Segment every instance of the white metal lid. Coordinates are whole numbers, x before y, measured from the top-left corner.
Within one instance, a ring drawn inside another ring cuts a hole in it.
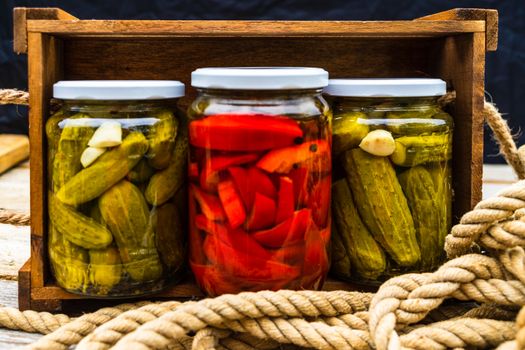
[[[355,97],[417,97],[440,96],[446,94],[446,82],[440,79],[414,78],[396,78],[394,79],[330,79],[328,86],[323,91],[324,93],[332,96]]]
[[[59,81],[53,85],[53,97],[58,99],[73,100],[142,100],[178,98],[184,96],[185,85],[179,81],[161,80],[82,80],[78,81]]]
[[[322,88],[328,86],[328,72],[321,68],[301,67],[230,67],[226,68],[199,68],[192,72],[191,81],[191,85],[198,88],[209,88],[233,90],[281,90]]]

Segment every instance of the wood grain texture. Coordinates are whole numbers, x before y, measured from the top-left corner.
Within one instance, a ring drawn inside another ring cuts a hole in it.
[[[24,162],[13,168],[0,176],[0,207],[2,208],[24,213],[29,213],[29,162]]]
[[[384,37],[407,36],[438,36],[485,31],[485,22],[480,20],[466,21],[447,20],[441,21],[422,21],[418,22],[410,21],[250,21],[228,20],[82,20],[27,20],[27,32],[37,32],[65,36],[96,36],[100,35],[121,36],[143,36],[194,37],[294,37],[298,36],[317,37],[354,37],[365,36]]]
[[[27,136],[23,135],[0,134],[0,174],[1,174],[15,165],[28,158],[29,154],[29,140]]]
[[[0,349],[5,350],[17,348],[31,343],[43,336],[38,334],[15,331],[4,329],[0,329]],[[0,290],[2,291],[0,294],[0,307],[17,307],[17,281],[12,281],[0,280]]]
[[[18,271],[29,257],[30,253],[30,244],[29,246],[30,236],[29,227],[25,226],[20,226],[18,227],[10,225],[0,224],[0,244],[1,248],[0,259],[0,280],[16,280],[18,275]]]
[[[181,104],[184,108],[195,96],[196,91],[190,87],[191,72],[199,67],[236,66],[307,66],[322,67],[329,71],[332,78],[372,77],[424,77],[429,75],[434,58],[429,55],[430,49],[437,44],[439,39],[404,38],[390,39],[368,38],[326,38],[321,40],[313,38],[198,38],[142,39],[128,40],[108,38],[64,38],[64,78],[70,79],[171,79],[183,81],[187,87],[187,93]]]
[[[442,45],[435,48],[434,54],[437,58],[435,62],[436,76],[442,77],[449,83],[449,87],[456,91],[456,100],[451,109],[455,124],[453,142],[453,157],[452,161],[454,198],[453,205],[454,222],[457,222],[462,214],[472,209],[482,197],[483,135],[484,72],[485,62],[485,43],[484,32],[449,37],[443,40]]]
[[[61,79],[62,75],[62,44],[59,38],[36,33],[28,33],[28,70],[30,99],[29,120],[30,154],[31,169],[30,176],[31,238],[31,256],[37,258],[31,260],[31,283],[33,287],[42,287],[46,276],[46,246],[44,233],[46,229],[46,161],[45,124],[48,113],[49,102],[52,95],[52,84]]]
[[[13,34],[14,38],[13,45],[13,50],[17,53],[27,53],[28,42],[27,37],[27,20],[37,19],[60,20],[73,20],[75,17],[58,8],[28,8],[18,7],[13,10]]]
[[[487,51],[494,51],[497,49],[498,41],[498,11],[493,9],[481,9],[459,8],[446,11],[419,18],[418,20],[429,20],[433,21],[440,20],[485,20],[485,45]]]

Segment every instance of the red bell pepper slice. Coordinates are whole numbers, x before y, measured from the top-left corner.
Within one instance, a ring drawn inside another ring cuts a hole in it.
[[[328,142],[324,140],[317,140],[315,141],[311,141],[298,145],[272,150],[267,153],[257,162],[256,166],[270,173],[276,172],[284,174],[290,172],[296,164],[316,162],[323,161],[323,159],[328,153],[328,160],[329,158],[330,146]]]
[[[195,224],[197,228],[217,237],[218,239],[227,244],[236,250],[263,259],[271,259],[271,254],[264,248],[249,234],[239,229],[233,229],[219,223],[209,220],[203,215],[198,215],[195,219]]]
[[[291,265],[302,264],[304,260],[305,246],[302,242],[301,244],[297,244],[280,248],[280,249],[271,250],[269,254],[272,254],[272,260],[275,261],[280,262]]]
[[[275,279],[286,278],[293,279],[298,277],[300,273],[300,268],[264,259],[235,249],[218,238],[214,235],[208,235],[204,244],[204,250],[207,256],[213,263],[217,265],[227,273],[233,277],[251,280],[261,280],[263,281]]]
[[[304,209],[297,211],[288,219],[280,224],[277,225],[270,229],[253,233],[253,238],[266,247],[275,248],[279,248],[285,246],[293,245],[304,240],[305,233],[310,222],[311,212],[309,209]]]
[[[258,230],[271,226],[274,222],[276,210],[276,205],[274,200],[256,191],[253,207],[245,223],[245,229],[249,231]]]
[[[294,185],[292,180],[288,177],[283,176],[279,178],[279,186],[277,207],[277,211],[276,215],[275,224],[278,224],[282,222],[292,216],[295,210],[295,204]]]
[[[330,209],[331,191],[331,176],[328,175],[322,178],[315,183],[308,199],[308,206],[312,211],[312,217],[316,225],[321,228],[325,228],[327,225],[329,214]]]
[[[190,261],[190,266],[197,282],[203,291],[210,296],[215,296],[230,293],[239,293],[239,288],[237,284],[229,281],[227,277],[217,266],[198,264]]]
[[[207,261],[203,251],[203,239],[201,234],[195,225],[189,225],[189,240],[190,256],[190,260],[198,264],[203,264]],[[189,204],[188,206],[190,222],[193,222],[197,216],[195,199],[190,191],[189,200]]]
[[[199,170],[198,163],[196,162],[190,162],[188,165],[188,170],[189,178],[193,180],[198,179],[199,177]]]
[[[324,280],[323,278],[326,274],[329,268],[329,261],[327,251],[327,246],[321,235],[321,233],[313,221],[310,221],[305,238],[305,251],[303,267],[303,278],[301,284],[303,288],[308,289],[312,288],[317,289],[321,287]]]
[[[296,207],[302,207],[307,205],[309,194],[308,188],[309,172],[306,167],[299,167],[299,168],[291,170],[291,172],[287,175],[292,179],[294,187],[294,196],[297,200]]]
[[[234,229],[238,227],[243,224],[246,218],[246,211],[242,200],[236,188],[234,183],[232,179],[228,179],[223,181],[218,184],[218,194],[224,210],[228,219],[230,226]]]
[[[207,193],[202,190],[195,185],[191,184],[189,189],[194,197],[199,204],[202,212],[208,219],[215,221],[225,221],[226,217],[221,205],[219,198],[213,195]]]
[[[255,193],[253,188],[249,182],[248,177],[248,172],[246,169],[239,167],[229,167],[228,171],[232,178],[238,190],[247,211],[251,211],[253,204]]]
[[[206,117],[200,120],[195,120],[189,123],[189,141],[194,146],[217,150],[230,151],[258,151],[284,147],[293,145],[296,140],[303,137],[303,133],[297,122],[292,119],[283,116],[267,115],[249,113],[247,114],[217,114]]]
[[[247,154],[233,155],[225,155],[207,156],[200,177],[200,184],[203,189],[210,192],[216,192],[218,184],[220,180],[219,175],[219,171],[223,170],[233,165],[238,165],[252,162],[258,159],[259,155],[252,153]]]
[[[248,168],[248,184],[252,189],[267,197],[274,198],[276,197],[277,193],[275,186],[270,178],[263,172],[259,169],[255,167]]]

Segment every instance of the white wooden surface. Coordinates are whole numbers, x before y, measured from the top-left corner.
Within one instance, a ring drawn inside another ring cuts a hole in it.
[[[17,227],[0,224],[0,306],[6,306],[17,307],[17,271],[29,256],[29,227]],[[29,168],[26,162],[0,176],[0,208],[25,212],[29,212]],[[492,196],[499,191],[517,180],[510,167],[503,165],[484,165],[484,175],[483,198]],[[21,345],[30,343],[37,339],[40,335],[4,330],[0,329],[0,349],[11,349]]]

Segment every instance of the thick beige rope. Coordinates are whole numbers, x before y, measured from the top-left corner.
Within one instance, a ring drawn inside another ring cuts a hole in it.
[[[523,264],[525,263],[525,253],[521,247],[516,247],[500,255],[500,260],[480,255],[472,254],[457,258],[446,263],[435,272],[427,274],[412,274],[396,277],[383,284],[373,299],[370,308],[370,330],[378,350],[391,349],[400,349],[401,345],[396,329],[400,329],[404,325],[416,323],[423,319],[429,311],[437,307],[447,298],[453,297],[462,300],[473,300],[486,303],[496,303],[502,305],[525,305],[525,286],[521,281],[525,276]],[[520,261],[522,266],[518,267]]]
[[[29,310],[21,312],[17,309],[8,307],[2,307],[0,310],[0,327],[16,330],[20,330],[31,333],[36,333],[47,334],[52,332],[71,321],[67,315],[61,314],[51,314],[47,312],[37,312]]]
[[[499,112],[495,105],[486,101],[484,102],[484,112],[485,120],[493,132],[499,147],[501,153],[504,157],[509,165],[511,165],[520,180],[525,178],[525,164],[520,158],[517,147],[513,139],[511,131],[506,121]]]
[[[40,349],[45,350],[52,349],[57,350],[61,349],[64,350],[69,348],[69,346],[77,344],[85,336],[91,333],[98,327],[116,317],[126,311],[148,304],[150,302],[141,302],[134,304],[123,304],[113,307],[103,308],[93,313],[86,314],[61,327],[57,330],[41,338],[34,343],[26,347],[28,349]]]
[[[10,104],[23,105],[28,105],[29,103],[29,95],[27,92],[14,89],[0,89],[0,105]]]
[[[30,223],[30,218],[29,214],[23,213],[13,212],[9,210],[3,209],[0,208],[0,223],[4,224],[8,224],[18,226],[28,226]]]

